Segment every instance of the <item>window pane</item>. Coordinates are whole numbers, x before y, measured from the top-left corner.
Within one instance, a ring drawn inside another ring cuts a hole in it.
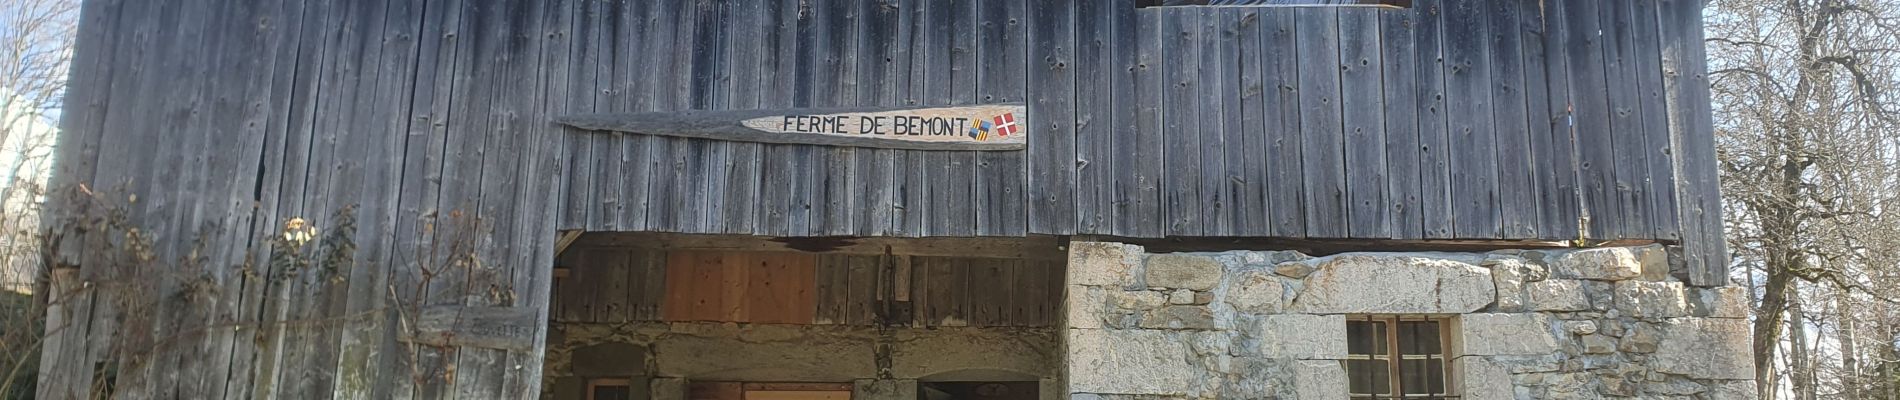
[[[1387,354],[1385,324],[1381,321],[1348,321],[1348,347],[1349,354],[1369,355],[1382,355]]]
[[[1347,364],[1349,379],[1349,393],[1354,394],[1390,394],[1390,376],[1387,362],[1383,360],[1348,360]]]
[[[1401,387],[1405,394],[1436,394],[1445,392],[1444,386],[1443,369],[1444,360],[1439,359],[1431,359],[1429,360],[1405,360],[1400,363]]]
[[[1423,355],[1442,354],[1439,337],[1439,323],[1435,321],[1400,321],[1398,328],[1398,338],[1400,355]]]

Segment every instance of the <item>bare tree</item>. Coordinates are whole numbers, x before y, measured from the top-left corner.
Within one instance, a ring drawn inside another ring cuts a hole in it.
[[[1889,301],[1900,296],[1892,287],[1900,216],[1889,211],[1900,205],[1900,175],[1896,175],[1896,149],[1900,149],[1900,132],[1895,131],[1896,109],[1890,92],[1895,88],[1900,34],[1900,4],[1887,0],[1715,0],[1708,10],[1711,73],[1731,246],[1759,297],[1753,339],[1761,398],[1776,399],[1780,383],[1789,383],[1796,399],[1820,398],[1824,380],[1829,386],[1860,381],[1839,376],[1818,377],[1817,353],[1818,340],[1804,334],[1823,331],[1809,320],[1843,314],[1816,312],[1823,307],[1849,311],[1858,307],[1830,307],[1834,301]],[[1778,351],[1789,336],[1796,338],[1786,355]],[[1792,375],[1777,370],[1776,365],[1795,366]],[[1855,371],[1858,367],[1829,367],[1829,371]],[[1861,363],[1866,357],[1839,357]],[[1835,336],[1856,337],[1860,331]],[[1821,297],[1836,290],[1838,297]]]
[[[56,132],[53,126],[63,97],[75,38],[79,0],[0,0],[0,398],[31,397],[41,334],[45,296],[30,297],[40,276],[39,210],[45,183],[50,173],[51,150]]]
[[[37,226],[39,198],[50,169],[51,149],[56,131],[53,127],[65,90],[75,38],[79,0],[0,0],[0,212],[0,257],[0,264],[9,269],[0,279],[10,280],[8,289],[18,290],[22,276],[23,259],[37,259],[36,246],[31,237]]]

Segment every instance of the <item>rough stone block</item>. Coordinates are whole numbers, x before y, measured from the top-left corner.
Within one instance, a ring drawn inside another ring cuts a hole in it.
[[[576,376],[589,377],[616,377],[648,375],[646,369],[647,347],[633,344],[610,342],[575,348],[571,354],[570,368]]]
[[[1754,400],[1759,399],[1755,381],[1751,380],[1726,380],[1724,381],[1719,381],[1709,385],[1709,394],[1707,398],[1711,399],[1732,400]]]
[[[1326,314],[1351,313],[1393,314],[1457,314],[1474,312],[1496,301],[1496,292],[1488,269],[1462,261],[1413,255],[1359,254],[1345,254],[1321,260],[1317,270],[1304,280],[1304,290],[1294,299],[1290,310],[1296,312]]]
[[[1566,331],[1576,335],[1585,335],[1597,333],[1599,330],[1599,326],[1595,321],[1585,320],[1575,320],[1573,321],[1565,321],[1563,325]]]
[[[1725,286],[1723,287],[1690,289],[1689,304],[1692,316],[1700,317],[1727,318],[1748,318],[1751,300],[1745,288],[1737,286]]]
[[[1071,328],[1094,329],[1102,328],[1105,312],[1104,290],[1098,287],[1070,286],[1067,291],[1066,298],[1066,316],[1067,326]]]
[[[1347,353],[1346,330],[1346,320],[1344,315],[1275,314],[1265,316],[1259,320],[1260,350],[1263,356],[1271,358],[1314,359],[1333,360],[1344,359]]]
[[[654,378],[649,381],[650,399],[655,400],[688,400],[688,383],[687,379],[681,378]]]
[[[1340,362],[1323,360],[1305,360],[1297,362],[1294,370],[1295,398],[1303,399],[1327,400],[1332,399],[1343,400],[1347,398],[1348,389],[1346,372]]]
[[[1591,310],[1598,311],[1610,311],[1615,305],[1614,283],[1610,282],[1600,281],[1589,281],[1581,281],[1584,292],[1589,300]]]
[[[1662,339],[1657,351],[1650,359],[1651,366],[1658,372],[1682,375],[1695,379],[1727,379],[1740,380],[1753,378],[1754,366],[1750,343],[1751,334],[1748,321],[1739,319],[1678,318],[1661,324]]]
[[[1302,279],[1308,276],[1315,270],[1315,266],[1309,263],[1300,261],[1294,261],[1290,262],[1285,262],[1275,265],[1274,270],[1277,274],[1297,279]]]
[[[1181,254],[1160,254],[1149,256],[1146,265],[1146,285],[1152,288],[1161,288],[1203,290],[1211,290],[1218,284],[1222,276],[1223,268],[1219,262],[1209,257]]]
[[[1638,262],[1641,273],[1638,278],[1648,281],[1666,281],[1670,276],[1669,254],[1663,245],[1651,245],[1632,248]]]
[[[852,399],[861,400],[917,400],[917,381],[905,379],[891,379],[887,380],[871,379],[862,379],[854,381]]]
[[[1619,345],[1619,350],[1629,353],[1651,353],[1656,352],[1662,341],[1662,332],[1660,328],[1648,323],[1637,322],[1630,324],[1628,333],[1621,338]]]
[[[1064,397],[1068,394],[1067,387],[1061,380],[1046,377],[1039,380],[1039,394],[1038,399],[1060,399]]]
[[[1538,311],[1553,311],[1566,312],[1591,310],[1590,300],[1585,290],[1583,281],[1563,279],[1551,279],[1543,281],[1530,283],[1526,288],[1531,310]]]
[[[1131,246],[1118,243],[1076,241],[1069,244],[1068,284],[1077,285],[1123,287],[1133,283],[1131,272],[1133,266],[1126,261]]]
[[[1194,304],[1195,291],[1184,289],[1178,289],[1168,294],[1168,303],[1172,304],[1181,305]]]
[[[1294,381],[1294,372],[1299,361],[1286,359],[1268,359],[1256,357],[1239,357],[1234,360],[1234,366],[1229,379],[1221,383],[1218,399],[1287,399],[1292,397],[1296,388]]]
[[[1682,283],[1673,282],[1622,281],[1615,284],[1615,299],[1616,309],[1630,317],[1654,319],[1688,316],[1688,312]]]
[[[1462,375],[1463,389],[1463,399],[1472,400],[1515,400],[1515,388],[1510,372],[1505,366],[1483,357],[1462,357],[1455,359],[1454,372]]]
[[[1506,258],[1500,257],[1486,260],[1483,265],[1490,269],[1496,295],[1496,312],[1522,312],[1526,306],[1524,287],[1526,283],[1523,271],[1525,262],[1518,258],[1512,257]]]
[[[1129,291],[1109,289],[1106,294],[1108,303],[1111,307],[1129,311],[1144,311],[1158,308],[1167,304],[1167,296],[1159,292],[1144,290],[1129,290]]]
[[[1285,287],[1278,278],[1263,270],[1248,270],[1237,274],[1226,291],[1225,302],[1238,311],[1244,313],[1266,314],[1281,313],[1285,308],[1284,295]]]
[[[1618,344],[1616,339],[1602,335],[1589,334],[1581,336],[1581,341],[1583,348],[1585,354],[1610,354],[1615,352]]]
[[[1667,377],[1660,381],[1649,382],[1643,385],[1644,391],[1651,394],[1669,396],[1689,396],[1708,391],[1705,386],[1696,382],[1678,377]]]
[[[1557,278],[1617,281],[1636,278],[1642,275],[1642,264],[1633,249],[1624,247],[1605,247],[1564,252],[1547,255],[1546,259],[1551,271],[1552,276]]]
[[[1214,317],[1212,312],[1208,307],[1188,305],[1173,305],[1151,311],[1140,321],[1140,327],[1147,329],[1205,330],[1211,330],[1216,328]]]
[[[1083,393],[1157,395],[1186,395],[1197,386],[1201,369],[1191,361],[1193,357],[1186,344],[1164,331],[1132,330],[1098,330],[1070,329],[1068,335],[1069,391]]]
[[[1461,317],[1460,321],[1463,348],[1462,355],[1543,355],[1561,351],[1550,317],[1544,314],[1469,314]]]

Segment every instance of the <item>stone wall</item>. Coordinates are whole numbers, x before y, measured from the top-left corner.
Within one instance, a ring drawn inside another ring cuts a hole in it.
[[[1516,250],[1485,253],[1352,253],[1316,258],[1293,252],[1236,251],[1217,253],[1148,254],[1140,247],[1110,242],[1071,242],[1066,305],[1067,376],[1072,399],[1345,399],[1346,319],[1348,315],[1393,314],[1450,316],[1452,381],[1464,399],[1585,399],[1610,398],[1753,399],[1752,369],[1745,293],[1740,287],[1688,288],[1670,270],[1669,249],[1660,246],[1557,250]]]
[[[544,398],[556,400],[581,399],[587,378],[633,378],[636,391],[652,399],[675,399],[690,381],[790,382],[856,382],[858,400],[907,400],[916,398],[917,381],[1043,381],[1047,398],[1060,397],[1058,334],[1055,328],[947,328],[921,329],[823,325],[631,322],[618,324],[592,323],[559,323],[551,333],[546,356]]]

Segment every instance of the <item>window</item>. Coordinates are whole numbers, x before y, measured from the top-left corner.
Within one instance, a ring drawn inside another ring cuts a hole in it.
[[[632,391],[631,381],[628,379],[593,379],[588,382],[587,393],[587,399],[592,400],[630,400],[634,398]]]
[[[1442,334],[1447,321],[1441,318],[1394,316],[1358,316],[1347,319],[1348,355],[1347,366],[1349,397],[1369,399],[1453,399],[1446,380],[1448,367],[1445,349],[1450,348]]]

